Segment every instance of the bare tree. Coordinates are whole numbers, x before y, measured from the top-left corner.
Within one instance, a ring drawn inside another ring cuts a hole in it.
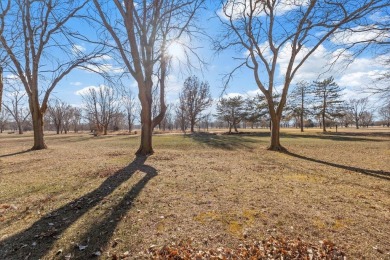
[[[356,129],[359,129],[360,122],[363,115],[367,110],[368,109],[369,101],[367,97],[366,98],[356,99],[350,99],[348,103],[348,108],[351,112],[354,118]]]
[[[257,85],[267,99],[272,124],[270,150],[286,150],[280,143],[280,124],[284,107],[286,103],[289,87],[297,73],[310,56],[335,33],[357,24],[369,23],[363,18],[388,5],[388,1],[380,0],[354,1],[356,0],[323,1],[315,0],[307,1],[254,0],[230,0],[221,2],[222,6],[220,20],[226,31],[215,43],[217,51],[234,48],[239,51],[241,62],[228,76],[226,85],[235,71],[244,66],[252,70]],[[279,84],[277,77],[280,72],[283,76],[281,96],[277,106],[273,97],[275,84]],[[286,66],[278,66],[278,61],[282,58],[287,59]],[[242,59],[242,53],[246,53],[246,57]]]
[[[17,126],[19,134],[23,134],[23,127],[25,123],[30,115],[30,113],[26,105],[26,92],[20,88],[18,84],[9,84],[9,86],[6,91],[7,92],[6,97],[8,98],[4,100],[3,103],[4,108],[8,111],[14,120]]]
[[[82,108],[72,107],[70,112],[72,116],[71,117],[71,125],[75,133],[78,133],[80,124],[81,124],[82,112]]]
[[[176,105],[175,109],[176,119],[175,118],[176,123],[179,127],[182,132],[184,132],[187,130],[188,126],[188,119],[186,115],[185,105],[179,102],[180,103]]]
[[[113,118],[119,111],[119,104],[116,92],[111,88],[101,85],[97,90],[94,88],[90,88],[87,93],[82,95],[82,98],[87,112],[90,116],[95,125],[97,130],[107,136],[108,127],[110,123]]]
[[[169,62],[168,48],[173,42],[177,41],[184,35],[191,37],[196,30],[194,19],[196,13],[200,8],[205,0],[155,0],[151,1],[143,0],[115,1],[99,0],[92,0],[95,6],[103,24],[116,44],[117,49],[121,56],[127,70],[137,82],[139,92],[138,96],[141,104],[141,145],[136,153],[142,155],[153,154],[152,141],[152,132],[154,127],[159,124],[164,117],[166,109],[165,100],[165,83],[168,72]],[[152,119],[152,92],[153,86],[158,84],[160,88],[159,92],[160,98],[160,114]],[[154,79],[153,75],[158,75],[157,79]]]
[[[137,104],[133,95],[130,91],[124,91],[122,98],[122,101],[126,118],[127,120],[128,130],[130,134],[133,128],[135,119],[136,119],[137,109]]]
[[[3,108],[0,112],[0,133],[4,133],[2,132],[4,131],[6,126],[7,126],[9,122],[8,123],[9,117],[9,113],[4,109]]]
[[[364,111],[361,116],[361,120],[362,124],[363,127],[367,127],[368,128],[373,122],[373,113],[369,111]]]
[[[184,87],[179,95],[180,103],[185,110],[186,115],[189,121],[190,125],[191,132],[194,132],[194,127],[196,123],[200,120],[200,114],[206,109],[211,106],[212,102],[210,91],[210,85],[206,82],[201,82],[196,76],[192,76],[187,78],[184,83]]]
[[[379,114],[382,118],[383,121],[386,126],[387,124],[387,127],[390,127],[390,102],[389,102],[379,109]]]
[[[59,134],[62,129],[64,125],[65,116],[70,108],[71,107],[67,104],[63,102],[58,99],[54,99],[56,100],[49,102],[48,111],[50,118],[51,116],[52,122],[53,122],[56,129],[56,133]]]
[[[34,141],[33,150],[45,149],[47,147],[44,141],[44,115],[47,109],[50,95],[59,82],[74,69],[101,55],[101,49],[94,49],[88,53],[84,52],[79,44],[86,37],[78,32],[76,27],[71,28],[66,25],[73,19],[85,18],[80,13],[85,7],[88,2],[87,0],[78,1],[70,0],[59,1],[45,0],[5,0],[0,3],[0,46],[9,56],[10,61],[7,67],[13,74],[18,76],[24,87],[28,97],[34,132]]]

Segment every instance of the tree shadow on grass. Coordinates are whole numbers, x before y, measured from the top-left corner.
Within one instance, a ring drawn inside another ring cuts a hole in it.
[[[328,133],[310,134],[297,134],[281,133],[282,138],[283,137],[290,138],[308,138],[313,139],[311,138],[318,139],[326,140],[339,141],[353,141],[374,142],[383,142],[383,140],[374,139],[370,138],[357,137],[358,135],[351,135],[347,133],[332,133],[326,132]],[[364,136],[368,136],[370,135],[366,135]]]
[[[10,157],[16,155],[22,154],[34,151],[30,149],[28,150],[26,150],[22,151],[9,154],[1,155],[0,154],[0,158]]]
[[[224,135],[220,135],[209,133],[196,133],[189,135],[184,136],[189,137],[195,141],[206,145],[214,148],[226,150],[248,149],[250,150],[254,149],[253,144],[260,142],[261,141],[251,138],[247,138],[239,134]]]
[[[355,167],[344,165],[334,163],[321,160],[308,157],[290,152],[286,151],[285,154],[301,159],[326,165],[342,169],[356,172],[371,176],[382,179],[390,181],[390,172],[387,171],[377,170],[366,169]]]
[[[118,171],[106,179],[99,187],[85,195],[67,204],[60,208],[49,213],[34,223],[26,230],[0,241],[0,259],[41,259],[48,253],[57,239],[74,223],[106,197],[112,193],[123,183],[132,177],[135,172],[139,170],[145,173],[145,176],[137,183],[132,188],[123,198],[120,203],[113,207],[110,214],[102,219],[96,220],[98,222],[93,226],[93,230],[87,230],[85,233],[91,246],[77,253],[78,259],[86,259],[92,256],[92,251],[106,245],[110,240],[116,227],[122,216],[132,207],[133,201],[148,182],[150,180],[157,175],[157,171],[152,167],[143,164],[148,157],[140,156],[126,167]]]

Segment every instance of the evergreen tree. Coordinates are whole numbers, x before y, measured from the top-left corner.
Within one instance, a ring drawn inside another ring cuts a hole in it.
[[[312,89],[309,83],[305,81],[302,81],[297,84],[293,90],[290,95],[291,99],[286,108],[290,110],[291,116],[297,118],[300,126],[301,132],[304,132],[304,118],[309,114],[309,110],[306,105],[310,96],[309,96],[312,91]]]
[[[332,120],[335,118],[340,117],[344,114],[342,112],[344,108],[343,105],[344,101],[341,99],[342,95],[343,88],[339,87],[336,82],[334,82],[334,77],[330,77],[321,81],[314,81],[314,92],[317,104],[314,108],[317,110],[317,114],[321,117],[322,125],[323,132],[326,132],[326,119]]]
[[[245,113],[244,111],[245,116],[245,120],[251,124],[251,128],[253,129],[254,125],[255,124],[261,121],[261,120],[265,115],[269,113],[268,110],[268,106],[265,97],[262,95],[258,94],[254,97],[248,97],[245,101]]]
[[[236,97],[222,98],[220,99],[217,105],[217,118],[228,123],[229,129],[229,134],[234,126],[235,132],[238,132],[237,127],[238,125],[244,117],[245,115],[244,101],[245,101],[242,96],[234,96]]]

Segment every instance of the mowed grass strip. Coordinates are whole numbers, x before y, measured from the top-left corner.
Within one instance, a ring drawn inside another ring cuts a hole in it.
[[[147,158],[136,158],[133,153],[138,149],[139,137],[120,135],[94,137],[87,134],[47,135],[48,150],[28,152],[32,136],[0,135],[0,259],[23,259],[27,256],[44,259],[62,259],[68,256],[83,259],[100,253],[104,259],[125,254],[132,258],[153,245],[160,246],[174,242],[189,241],[197,248],[236,247],[244,241],[259,240],[270,236],[299,237],[307,241],[330,240],[343,249],[349,258],[386,259],[390,252],[389,234],[390,230],[390,142],[387,135],[374,135],[363,132],[338,134],[320,134],[313,132],[288,131],[283,134],[282,142],[289,152],[281,153],[267,151],[268,133],[260,132],[237,135],[206,134],[186,135],[155,135],[154,140],[155,154]]]

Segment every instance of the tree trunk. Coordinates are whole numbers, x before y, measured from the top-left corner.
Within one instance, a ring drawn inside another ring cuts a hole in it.
[[[286,150],[280,143],[280,118],[279,118],[275,115],[273,116],[271,116],[271,143],[268,149],[268,150],[275,151],[286,151]]]
[[[195,133],[194,132],[195,121],[191,119],[191,133]]]
[[[23,130],[21,122],[17,121],[18,132],[19,134],[23,134]]]
[[[130,134],[132,130],[132,119],[130,113],[127,115],[128,126],[128,130]]]
[[[3,84],[3,69],[0,65],[0,113],[2,109],[2,103],[3,89],[4,85]]]
[[[43,115],[40,110],[39,108],[34,108],[32,111],[33,130],[34,132],[34,146],[30,149],[33,150],[37,150],[46,149],[47,147],[44,141],[44,126]]]
[[[150,86],[146,86],[142,89],[140,89],[139,96],[142,108],[141,111],[141,141],[140,146],[135,155],[150,155],[154,153],[152,146],[152,134],[153,130],[152,111],[151,107],[152,105],[152,96],[151,91],[152,81]]]
[[[326,127],[325,120],[326,116],[325,118],[325,114],[323,111],[322,118],[322,127],[324,134],[326,131]]]

